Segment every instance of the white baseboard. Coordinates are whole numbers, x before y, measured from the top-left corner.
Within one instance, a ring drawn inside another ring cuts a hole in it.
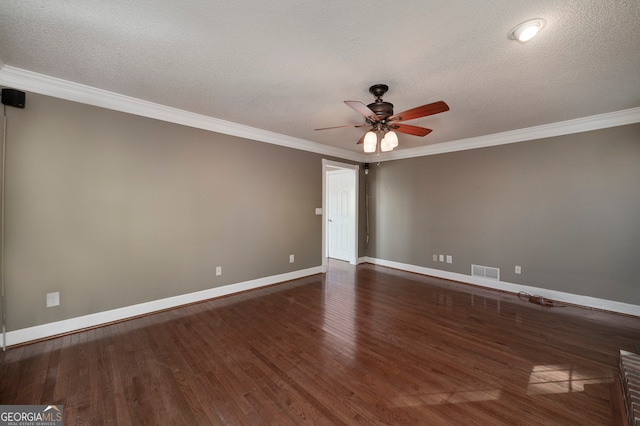
[[[322,266],[305,269],[257,279],[176,296],[138,304],[45,324],[6,332],[6,338],[7,346],[19,344],[101,325],[184,305],[270,285],[282,282],[322,273]],[[4,345],[3,335],[0,335],[0,345]]]
[[[518,293],[522,291],[534,295],[538,295],[551,300],[629,315],[640,317],[640,306],[614,301],[587,296],[534,287],[513,283],[489,279],[485,279],[468,275],[408,264],[369,257],[365,257],[366,261],[373,264],[416,273],[445,279],[514,293]]]
[[[133,317],[240,292],[321,273],[322,266],[306,269],[248,281],[143,303],[83,316],[27,328],[6,332],[7,346],[19,344],[100,325]],[[369,257],[359,257],[357,263],[370,263],[406,271],[514,293],[522,291],[544,297],[552,300],[640,317],[640,306],[614,301],[518,284],[475,277],[468,275],[375,258]],[[4,344],[3,338],[0,334],[0,345]]]

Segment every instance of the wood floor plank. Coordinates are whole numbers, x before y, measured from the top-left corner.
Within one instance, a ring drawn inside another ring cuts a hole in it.
[[[366,264],[357,266],[331,261],[327,274],[317,275],[14,348],[0,354],[0,404],[63,404],[67,425],[100,424],[127,425],[161,424],[242,425],[358,424],[473,425],[606,425],[614,422],[613,388],[620,349],[633,351],[640,336],[640,319],[576,307],[546,308],[519,300],[516,295]]]

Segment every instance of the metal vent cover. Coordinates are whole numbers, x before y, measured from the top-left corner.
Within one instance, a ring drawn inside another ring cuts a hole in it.
[[[475,265],[471,264],[471,275],[477,277],[486,278],[488,279],[499,280],[500,274],[500,269],[498,268],[486,266],[479,265]]]

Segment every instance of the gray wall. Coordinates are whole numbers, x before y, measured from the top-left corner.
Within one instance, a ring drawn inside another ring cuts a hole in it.
[[[8,108],[6,203],[6,282],[8,331],[191,292],[321,265],[321,216],[316,216],[314,209],[322,204],[322,164],[320,155],[219,134],[28,93],[26,110]],[[45,309],[45,293],[60,290],[61,306]],[[223,267],[223,276],[215,277],[215,266]],[[295,254],[295,264],[289,264],[289,254]]]
[[[637,275],[640,262],[640,124],[626,126],[534,141],[383,163],[371,168],[372,239],[367,256],[470,275],[471,264],[499,267],[504,281],[640,305],[640,280]],[[453,255],[453,265],[432,261],[432,254]],[[514,265],[522,265],[522,275],[514,274]]]
[[[28,93],[26,110],[7,108],[6,250],[7,324],[9,331],[172,296],[321,265],[321,217],[314,214],[322,199],[321,155],[261,143]],[[370,242],[365,252],[364,171],[360,172],[359,254],[467,274],[472,263],[501,267],[502,280],[640,305],[640,292],[634,275],[640,248],[640,124],[550,139],[372,165],[368,180],[370,188]],[[45,309],[45,293],[60,290],[61,307]],[[454,264],[433,263],[432,254],[453,254]],[[515,263],[523,267],[523,275],[512,274]],[[215,266],[223,266],[223,276],[215,277]],[[289,253],[297,256],[294,265],[288,262]]]

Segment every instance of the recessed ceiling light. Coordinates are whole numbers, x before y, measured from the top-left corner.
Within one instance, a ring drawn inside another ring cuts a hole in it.
[[[520,24],[510,31],[509,35],[509,39],[516,40],[523,43],[530,40],[543,29],[546,24],[545,20],[541,18],[537,18],[535,19],[529,20]]]

